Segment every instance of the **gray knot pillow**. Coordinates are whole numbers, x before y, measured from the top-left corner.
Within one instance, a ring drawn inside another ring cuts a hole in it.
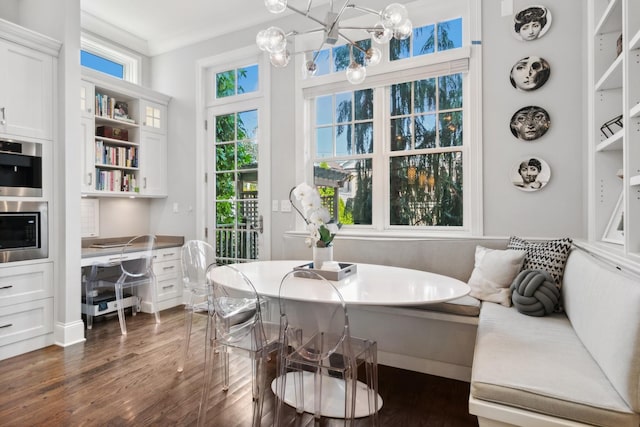
[[[525,269],[518,274],[510,286],[512,293],[512,301],[517,310],[522,313],[528,315],[541,317],[553,312],[559,301],[560,296],[560,292],[551,276],[545,271]]]

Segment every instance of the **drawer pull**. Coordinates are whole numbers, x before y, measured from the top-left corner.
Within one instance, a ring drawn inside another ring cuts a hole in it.
[[[4,325],[0,325],[0,329],[5,328],[7,328],[13,326],[13,324],[6,324]]]
[[[13,287],[13,285],[6,285],[8,286],[4,286],[0,287],[0,289],[9,289]]]
[[[163,270],[171,270],[175,268],[175,266],[167,266],[163,267]]]
[[[174,287],[176,285],[166,285],[168,286],[163,286],[162,289],[164,290],[169,289]]]
[[[173,256],[176,254],[174,253],[165,253],[167,254],[163,254],[163,257]]]

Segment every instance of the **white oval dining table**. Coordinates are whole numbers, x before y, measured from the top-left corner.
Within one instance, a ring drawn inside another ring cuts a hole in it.
[[[468,294],[470,289],[466,283],[450,277],[424,271],[390,266],[357,263],[356,272],[338,281],[332,281],[341,294],[347,305],[373,305],[406,306],[443,302],[462,297]],[[245,274],[250,280],[259,294],[278,298],[280,282],[284,275],[306,262],[298,260],[272,260],[233,264],[233,267]],[[298,277],[300,284],[299,295],[288,295],[297,299],[309,301],[322,301],[329,297],[321,293],[322,287],[313,287],[314,279]]]
[[[418,270],[389,266],[359,263],[356,267],[356,272],[338,281],[332,280],[347,305],[372,305],[405,306],[420,305],[447,301],[465,296],[471,290],[466,283],[450,277]],[[274,260],[232,264],[232,266],[246,275],[254,286],[258,294],[269,297],[278,298],[281,279],[295,268],[305,265],[305,261],[295,260]],[[322,415],[335,418],[344,418],[344,387],[336,378],[328,378],[322,389],[321,410]],[[314,286],[315,279],[296,276],[299,286],[289,286],[286,298],[320,302],[331,300],[331,296],[322,292],[326,287]],[[314,413],[313,397],[313,375],[305,375],[303,384],[305,390],[304,411]],[[366,394],[356,393],[356,418],[369,415]],[[294,391],[292,385],[295,381],[289,380],[285,392],[284,401],[291,406],[295,406]],[[378,395],[378,408],[382,408],[382,397]],[[358,387],[366,389],[366,385],[358,381]],[[275,379],[272,384],[272,389],[275,394]]]

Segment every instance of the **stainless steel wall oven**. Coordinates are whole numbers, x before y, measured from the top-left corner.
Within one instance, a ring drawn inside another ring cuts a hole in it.
[[[0,263],[44,258],[48,258],[48,202],[0,201]]]
[[[42,197],[42,149],[41,144],[36,143],[16,142],[0,140],[0,196]]]

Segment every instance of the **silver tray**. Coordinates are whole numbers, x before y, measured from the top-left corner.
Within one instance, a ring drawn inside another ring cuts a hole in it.
[[[339,263],[340,270],[336,271],[329,270],[315,269],[313,267],[313,262],[294,267],[294,270],[298,272],[295,275],[299,277],[316,278],[315,275],[307,274],[305,275],[306,272],[314,272],[328,280],[337,281],[341,280],[357,272],[357,265],[352,263]]]

